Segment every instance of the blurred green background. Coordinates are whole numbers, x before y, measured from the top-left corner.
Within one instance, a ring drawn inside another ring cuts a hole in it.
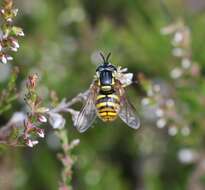
[[[133,74],[143,73],[148,78],[173,88],[177,86],[170,77],[170,71],[173,67],[172,63],[176,61],[171,54],[172,48],[169,37],[161,35],[160,29],[181,17],[190,28],[192,37],[192,47],[193,59],[200,64],[201,70],[204,74],[205,62],[205,0],[165,0],[166,7],[161,4],[159,0],[151,0],[147,1],[141,0],[63,0],[15,0],[15,6],[19,8],[19,12],[16,23],[24,29],[25,37],[20,40],[21,47],[12,64],[20,67],[20,73],[18,87],[23,93],[24,79],[31,73],[36,72],[40,74],[39,91],[47,103],[50,90],[55,90],[61,99],[65,97],[70,99],[80,92],[84,91],[89,87],[97,66],[101,61],[98,55],[99,51],[112,52],[111,62],[118,66],[127,67]],[[158,129],[153,120],[148,121],[142,113],[141,99],[145,96],[139,85],[133,85],[127,89],[130,100],[137,109],[142,121],[141,129],[137,131],[129,128],[119,119],[112,123],[106,124],[97,119],[94,124],[94,128],[89,129],[86,133],[80,134],[73,128],[70,115],[64,115],[67,120],[66,126],[69,139],[79,138],[81,142],[75,149],[73,153],[77,158],[73,171],[73,188],[77,190],[179,190],[190,189],[190,184],[197,165],[194,163],[184,164],[178,159],[180,151],[185,150],[193,157],[193,152],[203,152],[205,130],[204,132],[203,105],[198,102],[198,94],[205,94],[205,88],[202,75],[193,92],[193,85],[177,91],[174,96],[179,103],[187,104],[188,113],[184,117],[192,121],[194,128],[189,136],[184,136],[179,133],[173,137],[168,135],[167,128]],[[53,133],[53,130],[48,127],[45,140],[41,140],[39,144],[32,149],[28,148],[20,148],[3,151],[0,158],[0,181],[2,190],[57,190],[62,167],[56,156],[57,152],[61,151],[58,140]],[[5,86],[11,71],[11,65],[0,65],[1,90]],[[15,110],[19,110],[23,105],[23,100],[12,108],[13,109],[1,116],[1,123],[5,122]],[[200,183],[204,183],[205,176],[202,175]],[[75,106],[80,109],[80,104]]]

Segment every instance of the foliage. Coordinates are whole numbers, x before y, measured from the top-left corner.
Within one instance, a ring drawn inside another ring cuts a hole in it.
[[[0,58],[2,63],[7,63],[0,65],[0,115],[1,119],[0,138],[1,148],[0,189],[20,189],[33,190],[65,188],[97,190],[108,189],[126,190],[131,189],[165,190],[174,189],[204,189],[203,181],[205,170],[203,165],[204,161],[204,110],[205,100],[204,65],[205,57],[203,53],[205,47],[203,42],[204,34],[204,14],[205,4],[194,1],[163,1],[157,2],[152,0],[148,2],[139,0],[117,1],[106,1],[72,0],[62,1],[40,0],[30,1],[22,0],[14,2],[20,13],[16,18],[17,11],[11,0],[4,0],[2,4],[1,14],[2,20],[1,25]],[[72,123],[81,107],[80,102],[85,99],[84,93],[92,82],[96,67],[101,61],[99,51],[112,52],[111,62],[117,66],[125,67],[134,75],[136,83],[126,89],[129,99],[137,109],[141,120],[141,128],[136,131],[127,127],[123,122],[119,120],[106,124],[97,119],[91,128],[85,134],[80,134],[72,127]],[[45,137],[35,147],[27,149],[25,145],[35,145],[45,133]],[[21,41],[21,49],[18,44],[19,36],[24,36]],[[78,144],[79,140],[74,139],[80,139],[80,144],[73,150],[73,145]],[[15,26],[21,26],[25,32],[25,37],[22,29]],[[9,176],[5,183],[4,176]],[[18,49],[18,53],[11,54]],[[37,79],[41,79],[37,86]],[[6,62],[13,58],[12,62]]]

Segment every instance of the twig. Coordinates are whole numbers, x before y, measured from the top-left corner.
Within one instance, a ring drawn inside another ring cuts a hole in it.
[[[88,90],[83,93],[80,93],[75,97],[69,101],[65,102],[67,101],[64,99],[54,108],[49,111],[55,113],[64,112],[70,112],[72,109],[69,108],[78,102],[80,102],[85,101],[88,95],[89,91]]]
[[[22,112],[15,112],[10,119],[7,124],[0,128],[0,144],[4,144],[14,146],[23,146],[18,144],[18,140],[16,139],[10,139],[11,134],[16,130],[24,130],[24,122],[27,116],[26,113]],[[74,119],[78,113],[79,112],[71,108],[75,103],[84,101],[87,97],[88,93],[88,91],[83,92],[85,93],[80,93],[75,97],[69,101],[65,102],[67,101],[64,99],[55,107],[47,112],[48,116],[51,117],[52,113],[57,113],[57,114],[65,112],[69,112],[72,116]]]

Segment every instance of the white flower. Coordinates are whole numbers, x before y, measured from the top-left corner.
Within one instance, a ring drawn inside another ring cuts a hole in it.
[[[29,139],[26,143],[29,147],[33,147],[33,144],[31,140]]]
[[[17,40],[12,40],[12,43],[13,47],[18,49],[20,46]]]
[[[120,65],[117,69],[118,74],[119,73],[122,73],[127,72],[128,69],[126,68],[121,68],[121,67]]]
[[[35,145],[39,143],[36,139],[35,141],[32,141],[32,144]]]
[[[4,14],[5,12],[5,10],[3,9],[1,9],[1,13]]]
[[[132,82],[133,74],[132,73],[128,73],[126,74],[122,74],[122,77],[119,79],[120,81],[123,85],[123,86],[127,86],[131,84]]]
[[[178,153],[178,158],[181,163],[188,164],[192,163],[196,160],[198,156],[195,151],[191,150],[193,149],[186,148],[181,149]]]
[[[62,117],[63,116],[57,113],[50,112],[48,113],[49,115],[49,122],[54,129],[59,129],[63,128],[65,124],[65,119]]]
[[[160,118],[159,121],[158,119],[156,124],[158,128],[164,128],[167,123],[167,122],[164,118]]]
[[[13,9],[13,13],[15,17],[16,16],[18,12],[18,9]]]
[[[75,139],[71,142],[70,147],[73,148],[79,144],[80,142],[80,140],[79,139]]]
[[[1,58],[1,62],[4,64],[8,63],[7,62],[6,56],[4,55],[2,55]]]
[[[127,68],[124,68],[118,67],[116,72],[115,75],[116,79],[118,79],[124,87],[130,85],[132,83],[133,75],[132,73],[123,73],[127,71]]]
[[[7,18],[6,21],[8,22],[12,22],[12,18]]]
[[[181,64],[184,69],[186,69],[190,68],[191,64],[191,60],[187,58],[183,58]]]
[[[182,48],[175,48],[172,50],[172,54],[177,57],[179,57],[183,56],[185,52],[184,51]]]
[[[170,128],[169,126],[168,133],[170,136],[175,136],[177,134],[178,130],[176,126],[171,126]]]
[[[13,57],[8,55],[6,56],[8,57],[6,57],[8,61],[14,60],[13,59]]]
[[[169,99],[167,100],[166,101],[166,106],[168,106],[170,108],[174,106],[175,104],[174,100],[173,99]]]
[[[19,31],[18,34],[18,36],[24,36],[25,35],[23,31]]]
[[[154,84],[153,86],[153,90],[156,92],[160,92],[161,87],[160,86],[159,84]]]
[[[158,108],[156,111],[156,116],[158,117],[162,117],[164,115],[164,111],[162,109]]]
[[[10,49],[15,52],[17,52],[18,49],[14,47],[11,47]]]
[[[46,137],[45,136],[44,131],[41,129],[40,128],[37,132],[38,136],[42,138]]]
[[[148,98],[143,98],[141,102],[143,106],[145,106],[149,104],[150,103],[150,99]]]
[[[176,23],[172,24],[171,24],[167,26],[162,28],[160,32],[162,35],[168,35],[174,33],[176,31],[177,27]]]
[[[190,133],[190,128],[188,127],[183,127],[181,130],[181,134],[184,136],[188,136]]]
[[[173,79],[176,79],[182,76],[182,70],[179,68],[174,68],[171,72],[170,74]]]
[[[37,144],[38,144],[38,141],[37,140],[33,141],[30,139],[28,139],[26,143],[27,145],[27,146],[31,147],[31,148]]]
[[[175,47],[176,46],[182,42],[184,38],[183,33],[181,31],[177,31],[174,35],[174,37],[172,43]]]

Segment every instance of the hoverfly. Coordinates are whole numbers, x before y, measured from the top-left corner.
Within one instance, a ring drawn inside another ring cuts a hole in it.
[[[130,127],[135,129],[139,128],[140,122],[135,110],[131,103],[130,104],[128,100],[125,95],[125,90],[122,83],[118,80],[116,76],[117,72],[117,68],[109,62],[109,58],[111,54],[110,52],[106,58],[100,53],[104,63],[97,67],[96,71],[96,75],[88,91],[88,96],[86,102],[79,113],[76,120],[75,119],[74,125],[79,132],[83,132],[87,130],[92,124],[97,115],[103,122],[110,122],[115,120],[118,116]]]

